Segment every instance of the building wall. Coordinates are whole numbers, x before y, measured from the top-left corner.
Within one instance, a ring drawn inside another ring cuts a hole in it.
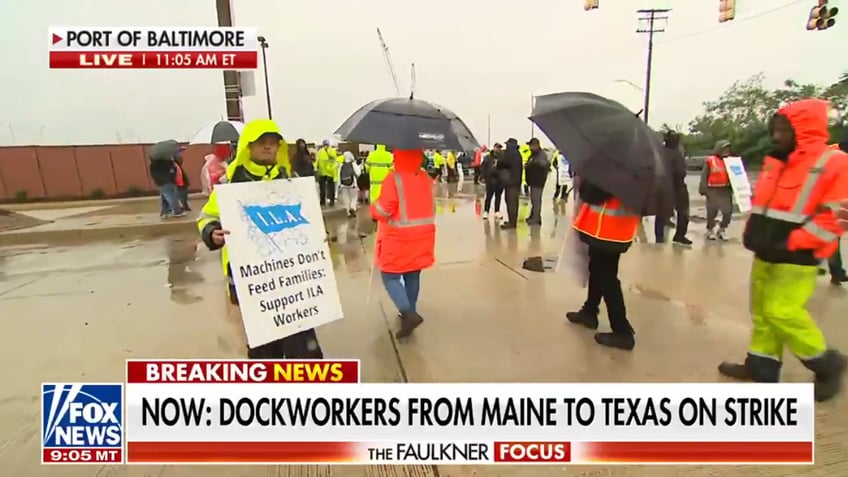
[[[40,200],[67,200],[133,196],[155,192],[156,188],[149,176],[146,152],[150,144],[119,144],[115,145],[70,146],[26,146],[0,147],[0,202]],[[200,172],[206,155],[212,152],[213,145],[188,145],[183,153],[185,169],[192,191],[199,191],[201,187]],[[340,150],[359,150],[356,142],[339,145]],[[289,144],[291,153],[295,145]]]

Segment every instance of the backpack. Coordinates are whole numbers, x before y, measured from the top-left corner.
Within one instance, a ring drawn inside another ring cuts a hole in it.
[[[340,184],[346,186],[351,186],[354,184],[355,176],[354,168],[352,162],[345,162],[340,169]]]

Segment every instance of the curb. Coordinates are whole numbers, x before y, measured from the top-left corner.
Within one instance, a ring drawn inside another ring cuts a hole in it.
[[[160,238],[166,236],[182,234],[198,234],[194,219],[188,220],[175,220],[149,224],[131,225],[123,225],[111,227],[95,227],[79,229],[53,230],[21,232],[8,232],[0,233],[0,246],[11,246],[30,245],[34,243],[88,242]],[[340,208],[322,212],[325,219],[334,219],[346,216],[345,208]]]
[[[150,196],[110,199],[90,199],[63,201],[49,201],[22,203],[16,203],[0,204],[0,208],[12,211],[25,213],[26,211],[56,209],[71,209],[87,207],[116,206],[126,204],[149,202],[156,202],[160,200],[158,195],[150,195]],[[207,197],[200,193],[192,193],[188,195],[190,199],[201,199]]]

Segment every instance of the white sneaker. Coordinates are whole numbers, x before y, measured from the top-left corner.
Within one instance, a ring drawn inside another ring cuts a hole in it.
[[[488,218],[488,213],[483,213],[482,215],[482,219],[485,220],[489,219]]]
[[[706,240],[716,240],[717,236],[714,230],[710,229],[709,228],[706,234]]]
[[[727,237],[727,233],[725,229],[720,229],[718,232],[717,236],[718,240],[724,241],[728,241],[730,239]]]

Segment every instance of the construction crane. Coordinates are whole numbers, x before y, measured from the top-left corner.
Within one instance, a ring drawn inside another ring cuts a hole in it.
[[[389,49],[385,42],[381,32],[379,28],[377,28],[377,33],[381,48],[383,52],[386,63],[387,69],[392,79],[396,92],[397,96],[401,96],[401,92],[399,83],[397,75],[395,71],[394,65],[390,54]]]

